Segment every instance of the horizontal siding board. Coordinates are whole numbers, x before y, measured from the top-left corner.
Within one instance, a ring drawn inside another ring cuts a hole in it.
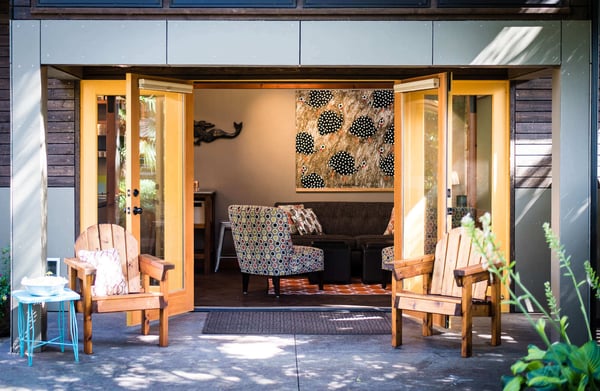
[[[543,165],[551,166],[552,162],[552,156],[548,155],[544,156],[536,155],[538,156],[518,156],[518,166],[545,166]]]
[[[74,123],[72,122],[49,122],[47,128],[48,132],[73,132],[74,130]]]
[[[48,164],[50,165],[54,165],[58,166],[63,165],[67,165],[74,166],[75,163],[73,155],[49,155],[48,158]]]
[[[548,96],[548,91],[550,88],[541,89],[543,88],[535,89],[534,88],[525,90],[523,89],[518,89],[516,92],[516,98],[518,102],[529,100],[547,100]]]
[[[75,140],[74,139],[74,134],[72,133],[48,133],[47,137],[47,141],[49,145],[54,144],[73,144]]]
[[[552,151],[552,145],[525,144],[516,144],[515,147],[515,153],[520,156],[540,156],[551,155]]]
[[[49,152],[49,153],[56,154],[74,154],[75,152],[75,146],[72,144],[54,144]]]
[[[538,100],[517,100],[515,103],[515,108],[517,112],[547,112],[548,105],[548,101]]]
[[[551,122],[551,118],[552,116],[551,112],[543,111],[539,111],[537,112],[515,112],[516,121],[521,122]]]
[[[67,111],[65,110],[60,110],[50,111],[49,109],[48,114],[48,121],[53,122],[60,122],[73,121],[75,115],[74,110]]]
[[[75,186],[75,181],[73,177],[72,176],[64,177],[57,176],[49,179],[48,187],[58,187],[62,188],[73,187]]]
[[[522,166],[517,168],[515,172],[515,177],[548,177],[551,172],[551,166]]]
[[[523,177],[521,178],[515,178],[515,187],[520,188],[549,188],[552,182],[551,177],[541,178],[537,178]]]
[[[552,128],[552,124],[547,122],[520,122],[522,123],[517,123],[515,128],[517,134],[526,133],[542,133],[551,135]]]

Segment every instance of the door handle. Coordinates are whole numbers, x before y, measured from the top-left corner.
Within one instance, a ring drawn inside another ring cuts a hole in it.
[[[141,214],[143,213],[143,209],[141,207],[135,206],[133,208],[133,214],[136,215]]]

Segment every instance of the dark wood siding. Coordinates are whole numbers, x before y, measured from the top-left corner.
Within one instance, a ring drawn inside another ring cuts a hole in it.
[[[48,163],[48,187],[74,187],[76,172],[76,151],[79,119],[78,102],[78,82],[52,79],[48,80],[47,135]]]
[[[512,89],[512,114],[514,150],[514,182],[515,188],[544,188],[550,186],[551,182],[552,146],[552,94],[550,77],[523,82],[516,82]]]

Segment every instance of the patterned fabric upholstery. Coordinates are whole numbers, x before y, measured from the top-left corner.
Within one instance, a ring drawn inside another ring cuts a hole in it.
[[[320,271],[324,270],[323,250],[317,248],[305,246],[296,246],[292,244],[290,228],[286,212],[280,208],[264,206],[242,205],[231,205],[228,209],[235,249],[237,254],[239,265],[242,273],[271,276],[285,276]]]
[[[394,252],[394,248],[393,246],[389,246],[382,249],[382,269],[384,270],[393,271]]]

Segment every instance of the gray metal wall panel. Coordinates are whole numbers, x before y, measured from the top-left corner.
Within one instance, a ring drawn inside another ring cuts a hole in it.
[[[553,137],[552,184],[552,227],[565,247],[566,254],[571,255],[574,277],[578,282],[586,279],[583,263],[586,259],[590,259],[590,249],[591,193],[590,186],[591,170],[590,163],[591,159],[590,136],[592,129],[590,121],[591,41],[591,23],[587,21],[564,21],[562,28],[562,49],[563,59],[560,69],[555,70],[553,77],[553,121],[552,125]],[[552,265],[551,276],[553,290],[564,315],[569,317],[569,328],[572,341],[578,345],[585,342],[587,325],[579,313],[578,301],[573,293],[573,286],[555,259]],[[582,296],[587,304],[591,296],[588,289],[582,289]]]
[[[279,66],[284,65],[297,66],[299,62],[298,58],[299,46],[299,22],[295,21],[168,21],[168,64],[173,65],[260,65]]]
[[[434,23],[434,39],[433,43],[434,51],[433,65],[559,65],[561,60],[560,49],[561,30],[559,21],[439,21]]]
[[[416,65],[432,65],[432,22],[424,21],[303,21],[301,25],[301,65],[363,66]]]
[[[10,21],[11,53],[11,187],[10,220],[11,232],[12,282],[20,282],[24,276],[42,276],[46,253],[46,160],[44,119],[46,114],[43,91],[45,87],[40,64],[40,21]],[[13,299],[12,337],[16,335],[16,303]]]
[[[64,257],[70,257],[74,255],[75,228],[76,224],[75,219],[75,193],[73,188],[48,188],[48,238],[47,257],[61,258],[61,274],[66,277],[66,267],[63,261]]]
[[[515,269],[520,275],[521,280],[540,303],[546,303],[544,283],[550,280],[550,269],[551,256],[550,251],[546,243],[542,226],[543,222],[550,222],[551,216],[551,189],[515,189],[515,197],[514,259],[516,263]],[[516,291],[518,296],[524,292],[517,286]]]
[[[166,65],[166,21],[62,20],[44,20],[41,27],[41,60],[43,64],[110,65]]]

